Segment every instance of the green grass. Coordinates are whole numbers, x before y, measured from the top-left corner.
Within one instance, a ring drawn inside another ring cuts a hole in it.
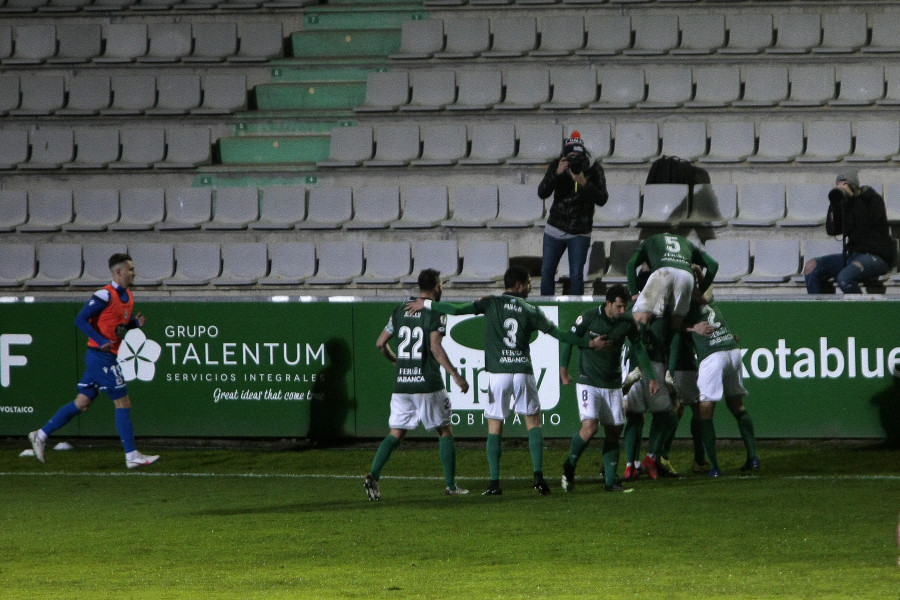
[[[126,472],[121,451],[110,441],[64,453],[49,451],[45,465],[15,455],[25,446],[18,440],[0,449],[0,599],[51,599],[461,598],[712,598],[845,599],[898,597],[896,527],[900,495],[897,453],[868,443],[762,442],[762,474],[751,478],[733,475],[743,460],[741,447],[727,441],[719,453],[727,476],[714,481],[697,475],[677,480],[639,481],[631,494],[606,494],[599,483],[599,443],[589,447],[580,463],[576,491],[566,495],[557,487],[567,443],[549,440],[544,465],[554,493],[542,498],[530,487],[530,457],[520,441],[506,444],[503,456],[503,497],[481,497],[486,471],[482,440],[458,444],[459,482],[474,492],[465,497],[444,497],[436,442],[409,442],[395,453],[381,477],[382,503],[367,503],[361,479],[369,467],[377,441],[347,449],[209,448],[142,447],[163,454],[159,462],[142,471]],[[679,443],[672,460],[684,468],[691,460],[688,447]]]

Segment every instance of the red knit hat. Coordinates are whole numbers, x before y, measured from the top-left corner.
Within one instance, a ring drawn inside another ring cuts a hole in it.
[[[583,140],[579,131],[577,130],[573,130],[570,137],[566,140],[564,145],[563,154],[567,155],[573,152],[576,152],[584,154],[586,151]]]

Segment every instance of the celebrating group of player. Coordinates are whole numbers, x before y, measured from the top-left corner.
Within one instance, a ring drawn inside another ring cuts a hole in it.
[[[535,306],[526,301],[532,282],[525,268],[512,265],[504,275],[504,293],[464,304],[441,303],[440,273],[429,269],[419,275],[419,296],[397,306],[378,341],[378,349],[398,366],[391,402],[390,433],[381,443],[364,482],[369,500],[381,500],[378,482],[384,466],[406,432],[422,424],[426,429],[437,429],[447,495],[467,494],[455,481],[455,450],[450,423],[451,407],[439,369],[442,365],[465,393],[468,387],[440,346],[448,315],[485,314],[485,366],[489,377],[486,449],[490,480],[484,495],[502,495],[500,484],[501,437],[505,420],[513,413],[524,417],[534,470],[534,487],[542,496],[551,493],[543,474],[543,440],[539,400],[529,349],[532,334],[539,330],[563,341],[560,377],[563,385],[573,382],[568,372],[572,346],[579,346],[578,373],[575,379],[582,428],[573,436],[560,483],[566,492],[574,488],[577,462],[601,424],[604,428],[603,473],[607,492],[631,492],[619,479],[620,438],[624,435],[626,462],[623,480],[634,480],[643,472],[649,477],[678,476],[668,456],[684,406],[692,408],[691,432],[694,442],[693,470],[717,478],[721,472],[716,453],[713,415],[716,403],[723,400],[736,418],[748,454],[742,473],[760,469],[752,421],[744,406],[740,350],[709,290],[718,267],[716,261],[683,237],[665,232],[645,239],[628,263],[628,288],[619,284],[608,288],[605,303],[580,315],[569,332],[559,329]],[[640,459],[644,417],[651,413],[648,453]],[[623,378],[622,351],[627,345],[633,369]],[[648,276],[642,287],[636,273],[640,265]],[[388,340],[397,336],[397,352],[392,351]]]

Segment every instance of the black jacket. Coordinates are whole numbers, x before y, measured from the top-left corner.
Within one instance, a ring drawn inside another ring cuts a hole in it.
[[[872,187],[863,186],[858,194],[848,197],[836,188],[829,193],[829,205],[826,221],[826,230],[829,235],[843,235],[845,239],[845,248],[847,253],[865,253],[878,255],[892,267],[896,258],[895,245],[890,233],[884,200]]]
[[[598,163],[592,162],[583,172],[587,181],[586,186],[579,186],[577,190],[575,183],[567,171],[557,176],[556,171],[560,157],[550,162],[544,176],[538,187],[538,196],[544,200],[552,194],[554,198],[549,211],[547,224],[570,234],[586,234],[591,232],[595,205],[602,206],[607,202],[608,196],[604,172]]]

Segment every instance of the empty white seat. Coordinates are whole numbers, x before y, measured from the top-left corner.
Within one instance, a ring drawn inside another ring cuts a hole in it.
[[[511,123],[481,123],[467,131],[470,137],[470,151],[468,156],[459,160],[458,165],[490,165],[501,164],[514,155],[515,151],[515,126]]]
[[[213,73],[202,76],[202,100],[199,106],[190,109],[190,113],[195,114],[207,115],[214,114],[228,114],[240,111],[247,107],[247,86],[246,75],[241,73]]]
[[[361,165],[363,161],[372,158],[374,147],[374,132],[371,126],[358,125],[336,127],[331,130],[329,157],[325,160],[315,163],[319,167],[333,168],[340,167],[353,167]]]
[[[506,184],[498,186],[498,208],[496,218],[488,221],[487,225],[492,228],[515,228],[530,227],[543,222],[545,210],[544,201],[537,195],[536,186],[527,184]]]
[[[68,115],[91,115],[96,114],[100,111],[109,107],[111,102],[111,80],[109,75],[99,75],[82,74],[68,78],[68,94],[66,104],[63,108],[56,110],[56,114],[61,116]]]
[[[103,169],[110,163],[118,160],[120,152],[119,129],[108,127],[76,127],[74,131],[75,156],[72,162],[66,164],[65,167],[71,169]]]
[[[138,231],[151,230],[165,218],[165,194],[163,188],[123,188],[120,192],[120,217],[118,222],[110,224],[109,229],[119,231]]]
[[[80,232],[91,231],[102,231],[119,220],[119,189],[99,189],[91,188],[73,190],[74,218],[72,222],[63,225],[63,230]]]
[[[280,20],[265,22],[242,21],[238,23],[238,50],[236,54],[226,57],[229,62],[247,63],[252,62],[264,62],[281,56],[283,52],[283,26]]]
[[[550,82],[548,69],[534,68],[511,68],[503,72],[503,76],[505,91],[504,100],[494,105],[494,110],[534,110],[541,104],[548,101],[550,96]]]
[[[7,24],[5,25],[0,25],[0,60],[8,58],[12,53],[13,44],[12,39],[12,27]]]
[[[687,222],[694,224],[712,227],[722,227],[727,225],[729,221],[737,215],[737,185],[729,183],[723,183],[713,184],[695,184],[693,192],[693,204]]]
[[[350,230],[387,229],[390,223],[400,218],[400,192],[398,186],[382,185],[380,186],[362,186],[353,188],[353,203],[354,207],[353,216],[350,220],[344,223],[344,228]]]
[[[18,75],[10,74],[0,75],[0,116],[5,115],[11,110],[16,109],[20,104],[21,97],[19,79]]]
[[[37,247],[37,260],[38,266],[36,276],[24,282],[26,286],[34,287],[43,286],[65,286],[71,281],[81,276],[83,268],[81,248],[80,244],[66,243],[44,243]]]
[[[634,36],[634,42],[632,46],[623,50],[623,54],[640,56],[655,55],[661,55],[678,46],[679,34],[677,16],[662,14],[647,14],[639,13],[632,17],[632,29]]]
[[[852,150],[851,122],[847,121],[830,121],[811,121],[806,124],[806,133],[807,143],[805,153],[797,158],[797,162],[812,163],[835,162],[839,161]]]
[[[218,286],[246,286],[255,284],[259,279],[266,276],[268,271],[268,249],[266,244],[262,242],[225,242],[221,248],[222,266],[221,275],[212,279],[211,284]]]
[[[450,281],[455,284],[489,284],[501,280],[508,266],[508,245],[506,240],[469,240],[463,243],[463,258],[462,267],[458,275],[450,277]]]
[[[441,59],[464,59],[475,58],[482,52],[487,50],[490,45],[490,19],[483,17],[473,17],[471,18],[459,18],[449,19],[444,23],[445,35],[445,42],[443,50],[434,53],[433,57]]]
[[[66,224],[73,220],[73,211],[72,192],[68,189],[33,189],[28,192],[28,220],[17,228],[19,232],[46,232],[59,231]]]
[[[7,0],[4,5],[0,10],[5,13],[24,13],[31,12],[45,6],[48,2],[48,0]]]
[[[821,45],[812,48],[811,53],[832,54],[844,54],[856,52],[867,43],[868,35],[868,18],[865,13],[855,12],[830,12],[821,14],[822,30],[822,40]]]
[[[111,279],[111,275],[108,264],[109,258],[114,254],[127,252],[127,246],[123,243],[91,243],[82,246],[81,251],[83,262],[83,270],[81,276],[70,281],[70,285],[77,286],[90,286],[101,287],[109,283]]]
[[[18,287],[35,275],[35,262],[36,256],[35,249],[32,244],[10,243],[0,244],[0,287]]]
[[[609,196],[606,204],[595,208],[593,223],[594,227],[602,228],[609,227],[626,227],[640,215],[641,207],[640,186],[636,184],[608,184],[607,189]]]
[[[348,186],[323,186],[310,188],[307,203],[307,212],[305,220],[300,221],[296,224],[297,229],[319,230],[338,229],[352,218],[352,188]]]
[[[893,182],[884,185],[883,196],[885,202],[887,219],[889,223],[893,225],[900,224],[900,184]]]
[[[399,52],[390,55],[389,58],[403,60],[429,59],[433,54],[442,50],[444,46],[444,27],[443,20],[438,18],[427,18],[429,19],[405,20],[401,26],[401,35]]]
[[[732,106],[741,108],[754,107],[769,107],[774,106],[788,97],[788,70],[786,66],[776,65],[748,65],[745,69],[744,89],[743,96],[739,99],[732,102]]]
[[[414,229],[435,227],[448,217],[449,207],[448,194],[446,186],[434,185],[415,185],[403,187],[401,191],[403,206],[401,218],[391,223],[390,227],[394,229]]]
[[[551,159],[559,155],[562,145],[562,129],[560,124],[540,122],[542,123],[521,123],[516,125],[516,130],[519,141],[519,146],[517,154],[507,160],[507,164],[526,165],[532,165],[545,164]]]
[[[757,153],[747,158],[748,163],[779,163],[790,162],[803,153],[804,143],[803,123],[798,121],[776,120],[762,120],[759,125],[759,144]]]
[[[818,47],[822,40],[822,27],[820,14],[811,12],[803,13],[782,13],[775,16],[776,39],[774,45],[766,49],[767,53],[784,54],[800,54],[808,52],[814,47]]]
[[[156,83],[155,76],[143,74],[112,74],[111,79],[112,101],[110,107],[100,110],[103,115],[135,115],[140,114],[154,106],[156,102]]]
[[[363,272],[363,246],[361,242],[355,241],[322,242],[317,248],[318,267],[315,275],[307,278],[306,283],[313,285],[347,285],[356,277],[360,276]]]
[[[645,84],[645,71],[641,68],[632,67],[630,68],[616,68],[602,69],[598,75],[601,85],[598,101],[588,105],[593,109],[621,109],[630,108],[643,101],[646,95]]]
[[[728,32],[728,44],[717,51],[723,54],[756,54],[772,46],[773,36],[773,18],[771,14],[741,12],[728,14],[726,20]]]
[[[530,51],[531,56],[542,57],[556,57],[570,55],[584,45],[584,26],[583,17],[569,14],[556,14],[542,17],[540,21],[540,36],[537,48]]]
[[[198,229],[204,223],[210,221],[212,214],[212,196],[211,189],[207,187],[187,187],[180,186],[165,188],[165,202],[166,210],[164,220],[155,226],[160,231]]]
[[[498,205],[498,199],[497,184],[471,184],[469,185],[458,185],[452,188],[452,204],[451,218],[445,219],[441,224],[446,227],[467,228],[480,228],[485,226],[486,222],[497,217]]]
[[[219,243],[205,242],[175,243],[175,267],[173,276],[162,281],[165,285],[176,286],[198,286],[208,284],[221,274],[221,249]]]
[[[789,281],[791,277],[797,275],[800,269],[800,253],[798,240],[770,240],[755,242],[753,266],[749,274],[742,277],[741,282],[751,284],[760,284],[783,283]]]
[[[127,169],[150,168],[165,157],[165,130],[161,128],[147,128],[125,127],[120,130],[121,153],[119,160],[108,164],[109,168],[116,169]]]
[[[725,45],[725,16],[721,14],[700,13],[702,14],[687,14],[679,16],[678,20],[681,30],[681,41],[679,46],[670,50],[670,54],[683,55],[698,55],[709,54],[716,51]]]
[[[466,125],[462,123],[443,123],[441,124],[426,124],[421,127],[422,150],[421,157],[410,162],[411,166],[451,166],[467,154],[467,136]]]
[[[66,163],[71,162],[74,156],[74,140],[73,129],[66,127],[45,127],[37,126],[31,132],[29,136],[31,151],[28,161],[20,164],[18,168],[36,170],[57,169]]]
[[[497,70],[484,70],[464,69],[456,74],[457,84],[457,95],[454,101],[444,108],[450,111],[481,111],[490,109],[495,104],[500,102],[502,98],[502,73]]]
[[[689,99],[684,102],[684,106],[688,108],[719,108],[727,106],[740,98],[741,90],[740,68],[736,66],[724,66],[720,67],[697,67],[693,69],[693,76],[695,88],[693,99]]]
[[[376,126],[374,131],[375,145],[375,150],[373,158],[362,162],[364,166],[381,167],[398,167],[408,165],[411,160],[418,158],[420,151],[420,144],[419,127],[415,124],[401,123],[397,124],[387,124]]]
[[[221,187],[215,190],[212,219],[201,224],[201,228],[205,230],[233,230],[246,229],[249,223],[259,219],[259,196],[258,189],[254,186],[237,186],[235,187]]]
[[[297,223],[303,221],[306,215],[306,188],[302,186],[290,185],[286,186],[272,186],[263,188],[260,204],[260,220],[249,223],[250,229],[271,230],[283,230],[294,229]]]
[[[22,189],[20,190],[0,190],[0,232],[6,232],[15,231],[17,227],[25,223],[28,218],[28,205],[27,190]]]
[[[307,278],[315,273],[316,263],[315,243],[311,242],[277,242],[268,244],[268,252],[270,264],[268,275],[257,280],[260,285],[297,285]]]
[[[200,105],[201,97],[200,76],[195,74],[162,74],[157,77],[156,84],[157,99],[155,105],[144,112],[149,115],[174,115],[185,114]]]
[[[706,153],[706,121],[665,121],[663,125],[661,155],[676,156],[688,160],[695,160]]]
[[[19,85],[21,97],[19,107],[9,110],[10,115],[25,116],[37,116],[48,115],[63,107],[65,100],[65,88],[64,77],[59,75],[30,75],[22,78]]]
[[[558,67],[550,71],[550,79],[552,93],[551,100],[540,105],[540,109],[551,110],[575,110],[583,108],[597,99],[599,91],[597,72],[593,67],[576,67],[572,68]]]
[[[425,269],[435,269],[441,273],[442,278],[446,279],[455,275],[459,272],[459,256],[457,242],[454,238],[450,240],[421,240],[412,242],[412,249],[413,265],[410,276],[401,278],[401,282],[405,284],[413,284],[417,282],[418,274]]]
[[[827,209],[826,203],[831,186],[827,184],[811,183],[790,183],[787,188],[787,206],[786,215],[783,219],[779,219],[776,224],[780,227],[812,227],[822,225],[825,221]]]
[[[8,170],[16,168],[17,165],[22,163],[28,158],[29,146],[28,132],[20,129],[4,129],[0,131],[0,169]]]
[[[710,239],[705,242],[704,250],[718,262],[719,268],[715,277],[715,283],[720,284],[737,282],[750,271],[750,245],[748,239]]]
[[[492,32],[492,43],[491,48],[480,55],[484,58],[510,58],[524,55],[535,48],[537,43],[537,27],[536,18],[529,16],[504,16],[491,18]]]
[[[54,25],[19,25],[15,27],[15,41],[13,53],[10,57],[3,59],[3,64],[14,65],[36,65],[42,63],[54,55],[56,51],[56,29]]]
[[[864,53],[896,53],[900,52],[900,14],[893,12],[879,12],[871,15],[871,39],[869,43],[859,49]]]
[[[184,62],[195,63],[205,63],[222,62],[228,57],[236,54],[238,42],[237,33],[237,25],[233,22],[204,22],[192,24],[193,49],[191,54],[183,57]]]
[[[137,275],[135,279],[135,285],[142,286],[157,286],[174,274],[174,248],[172,243],[156,242],[129,243],[128,252],[135,264]]]
[[[138,62],[153,63],[168,63],[175,62],[190,54],[192,43],[190,23],[148,23],[148,34],[149,46],[146,54],[137,58]]]
[[[578,56],[606,56],[618,54],[631,45],[631,19],[629,15],[604,14],[591,14],[584,17],[584,26],[586,39],[584,47],[575,51]]]
[[[677,108],[690,100],[693,92],[691,69],[686,67],[661,67],[646,71],[647,85],[647,95],[645,100],[637,103],[637,108],[658,109],[664,109]]]
[[[841,72],[837,97],[827,103],[834,106],[866,106],[872,104],[877,100],[883,97],[885,91],[884,70],[883,65],[846,65],[841,68]]]
[[[87,62],[100,55],[102,44],[102,30],[100,24],[88,24],[84,23],[74,24],[59,23],[56,28],[57,42],[57,49],[55,55],[47,59],[47,63],[66,64],[71,64]]]
[[[375,241],[367,243],[365,250],[365,269],[362,275],[354,277],[354,283],[365,285],[383,285],[397,283],[403,277],[410,276],[411,266],[411,256],[410,241]]]
[[[563,132],[579,131],[584,142],[585,147],[595,160],[599,162],[611,152],[612,140],[611,124],[608,122],[599,122],[592,119],[581,119],[564,124]]]
[[[172,127],[165,130],[165,159],[154,163],[154,167],[161,168],[188,169],[211,163],[211,133],[209,127]]]
[[[640,242],[637,240],[612,240],[609,245],[608,268],[601,278],[606,284],[624,283],[628,280],[625,269],[628,262],[631,257],[637,249]]]
[[[877,120],[870,120],[856,121],[854,125],[855,130],[853,154],[844,155],[844,160],[850,162],[883,162],[889,160],[900,152],[900,124],[896,120],[881,119]]]
[[[98,63],[126,63],[131,62],[146,54],[148,46],[147,27],[146,23],[111,23],[106,26],[105,43],[104,51],[102,55],[92,60]]]
[[[641,216],[632,223],[636,226],[671,225],[679,223],[686,218],[688,209],[688,198],[689,190],[687,184],[665,183],[644,185]]]
[[[612,164],[632,164],[645,162],[659,154],[659,137],[658,126],[656,122],[620,122],[616,124],[614,143],[612,154],[604,162]]]
[[[415,70],[410,73],[411,97],[409,103],[399,105],[399,111],[409,111],[430,112],[439,111],[454,101],[456,94],[456,83],[455,72],[451,70]]]
[[[788,98],[780,102],[780,106],[793,107],[819,106],[829,101],[835,97],[835,76],[834,67],[829,65],[799,65],[790,67],[790,94]]]
[[[397,110],[400,106],[407,103],[410,95],[409,82],[409,73],[405,71],[374,71],[367,74],[365,98],[363,104],[353,108],[355,112],[388,112]]]
[[[739,211],[737,217],[731,220],[731,224],[735,226],[751,226],[770,227],[785,216],[785,188],[783,183],[745,183],[740,188],[738,203]]]
[[[697,158],[699,162],[716,163],[728,163],[741,162],[753,153],[755,149],[755,131],[753,122],[745,121],[713,121],[708,124],[708,130],[710,142],[708,155]]]

